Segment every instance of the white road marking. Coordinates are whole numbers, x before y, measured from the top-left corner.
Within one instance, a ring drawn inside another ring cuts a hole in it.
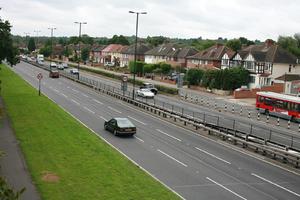
[[[53,90],[58,93],[60,92],[60,91],[56,89]]]
[[[92,100],[97,103],[102,105],[103,103],[95,99]]]
[[[165,135],[167,135],[167,136],[172,138],[176,140],[181,142],[182,140],[177,138],[162,131],[158,129],[156,129],[157,131]]]
[[[219,183],[217,183],[217,182],[213,180],[208,177],[205,178],[212,182],[226,190],[230,192],[240,198],[244,200],[248,200],[235,192],[227,188]]]
[[[166,156],[171,159],[177,162],[185,167],[187,167],[187,165],[185,163],[181,162],[173,157],[167,154],[159,149],[156,150],[158,151]]]
[[[78,105],[80,105],[80,103],[72,99],[71,100],[71,101]]]
[[[212,154],[208,152],[197,147],[195,147],[196,149],[200,151],[213,157],[228,164],[232,164],[231,163],[227,161]]]
[[[134,136],[134,137],[143,143],[144,143],[144,140],[143,140],[136,136]]]
[[[100,118],[104,120],[105,121],[109,121],[107,119],[102,116],[97,116]]]
[[[71,90],[77,93],[80,91],[73,89]]]
[[[148,125],[147,124],[136,119],[130,116],[127,117],[138,122],[144,125]]]
[[[84,106],[83,108],[93,114],[95,114],[95,112]]]
[[[109,106],[108,107],[108,108],[116,112],[121,114],[122,112],[115,109]]]
[[[88,98],[89,96],[83,93],[81,93],[83,96]]]
[[[68,89],[71,89],[69,88],[71,87],[67,86]]]
[[[268,180],[260,176],[253,173],[250,174],[258,178],[267,182],[280,188],[297,196],[300,197],[300,194],[299,194],[288,189],[275,183]]]
[[[68,98],[68,96],[62,93],[59,93],[66,98]]]

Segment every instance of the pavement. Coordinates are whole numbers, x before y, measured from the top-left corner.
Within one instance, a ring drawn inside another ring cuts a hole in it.
[[[19,199],[24,200],[37,200],[41,199],[33,183],[30,175],[23,155],[16,138],[8,117],[5,113],[2,99],[0,98],[0,108],[2,115],[2,119],[0,119],[0,151],[4,151],[4,156],[0,158],[0,176],[4,177],[11,188],[12,187],[15,191],[19,191],[23,188],[25,188],[24,192]]]

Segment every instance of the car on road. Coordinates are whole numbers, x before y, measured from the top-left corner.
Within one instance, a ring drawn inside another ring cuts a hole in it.
[[[134,136],[132,135],[136,134],[136,126],[127,118],[121,118],[115,117],[117,118],[113,118],[108,121],[105,121],[104,125],[104,129],[109,131],[113,133],[115,136],[122,135],[127,135]]]
[[[154,96],[155,96],[153,92],[146,88],[142,88],[142,89],[137,90],[137,96],[139,96],[145,98],[154,98]]]
[[[49,73],[49,77],[52,78],[59,78],[59,74],[58,70],[56,70],[52,69]]]
[[[64,68],[68,68],[68,64],[66,63],[62,63],[62,65]]]
[[[73,74],[79,74],[79,73],[78,69],[74,68],[70,70],[70,73]]]
[[[155,86],[151,83],[143,83],[142,87],[141,85],[140,88],[141,89],[148,89],[153,93],[154,93],[155,96],[158,92],[158,89],[154,87]]]
[[[62,63],[59,63],[57,67],[59,70],[64,70],[64,65],[63,67]]]

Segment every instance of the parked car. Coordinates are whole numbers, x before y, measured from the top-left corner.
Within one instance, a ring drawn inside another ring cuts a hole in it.
[[[148,89],[146,88],[141,89],[137,90],[137,95],[145,98],[154,98],[154,96],[155,96],[153,92],[152,92]]]
[[[63,67],[62,63],[59,63],[57,67],[59,70],[64,70],[64,65]]]
[[[58,70],[54,70],[52,69],[49,73],[49,77],[52,78],[59,78],[59,74]]]
[[[113,118],[108,121],[105,121],[104,125],[104,129],[109,131],[113,133],[115,136],[120,135],[127,135],[134,136],[132,135],[136,134],[136,126],[127,118]]]
[[[114,63],[112,62],[106,62],[104,65],[104,66],[109,67],[114,67]]]
[[[73,74],[79,74],[79,73],[78,69],[74,68],[70,70],[70,73]]]
[[[50,64],[50,68],[57,68],[57,64],[55,62],[51,62]]]
[[[68,68],[68,64],[66,63],[62,63],[62,65],[64,68]]]
[[[158,92],[158,89],[154,87],[154,85],[150,83],[143,83],[143,84],[140,88],[140,89],[144,89],[144,88],[148,89],[153,93],[154,93],[155,96]]]

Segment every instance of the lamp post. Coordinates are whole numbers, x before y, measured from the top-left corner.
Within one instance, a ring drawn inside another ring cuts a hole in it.
[[[75,24],[79,24],[79,37],[78,44],[78,48],[79,56],[76,50],[77,55],[78,63],[77,69],[78,67],[78,81],[79,79],[79,74],[80,60],[80,56],[81,58],[80,53],[81,53],[80,50],[80,45],[81,31],[81,25],[83,24],[87,24],[87,22],[74,22]]]
[[[39,30],[34,30],[34,32],[35,32],[37,37],[36,42],[36,46],[38,50],[38,43],[39,35],[38,37],[39,32],[42,32]]]
[[[51,64],[53,57],[53,31],[57,29],[55,27],[51,27],[47,29],[51,30],[51,48],[50,63],[50,72],[51,70]]]
[[[135,95],[135,84],[136,68],[136,61],[137,48],[138,32],[138,24],[139,14],[147,14],[147,12],[141,12],[129,11],[129,13],[134,14],[136,14],[136,28],[135,43],[134,59],[134,68],[133,72],[134,70],[133,77],[133,91],[132,98],[134,101]]]

